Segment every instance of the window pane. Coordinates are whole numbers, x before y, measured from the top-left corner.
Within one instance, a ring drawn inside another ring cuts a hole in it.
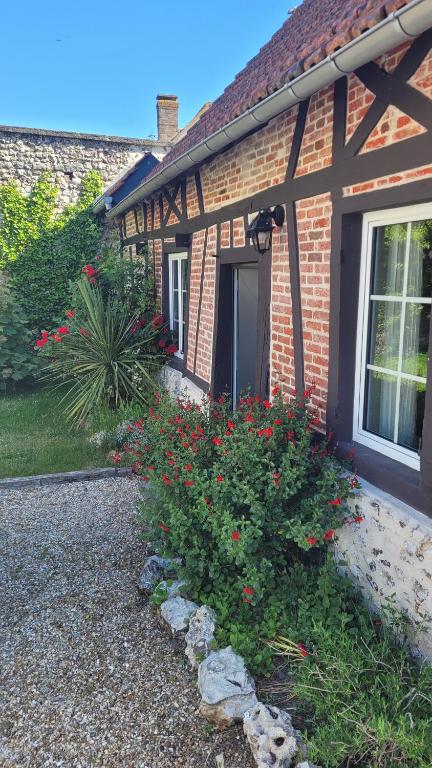
[[[403,287],[404,265],[407,231],[407,224],[395,224],[375,228],[374,233],[372,269],[372,293],[379,295],[389,295],[398,296],[402,294]]]
[[[398,370],[398,361],[400,338],[400,328],[402,304],[400,302],[380,301],[373,300],[371,303],[370,316],[369,341],[369,357],[368,362],[374,365],[393,370]]]
[[[175,260],[172,263],[172,284],[174,289],[178,289],[178,262],[179,261]]]
[[[430,298],[432,293],[432,220],[425,220],[427,221],[413,222],[412,227],[409,254],[409,264],[407,286],[407,296],[426,297]]]
[[[179,314],[178,295],[178,291],[174,289],[173,293],[172,302],[172,310],[173,320],[178,322]]]
[[[398,444],[417,451],[419,447],[423,424],[425,401],[425,384],[405,380],[401,380],[398,437]]]
[[[181,279],[182,289],[187,292],[187,284],[188,264],[188,260],[186,259],[182,259],[181,262]]]
[[[402,371],[409,374],[426,378],[427,374],[428,354],[429,335],[431,308],[431,304],[422,304],[407,302],[406,306],[404,336]]]
[[[368,371],[366,389],[366,399],[364,423],[364,428],[369,431],[386,439],[393,440],[394,435],[396,400],[397,380],[395,376],[380,373],[373,371]]]

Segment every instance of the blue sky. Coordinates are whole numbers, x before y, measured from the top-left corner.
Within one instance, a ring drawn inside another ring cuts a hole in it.
[[[296,2],[292,0],[275,0],[271,3],[255,0],[220,0],[211,3],[195,0],[180,1],[110,0],[23,0],[2,2],[0,34],[0,124],[133,136],[148,136],[156,132],[155,98],[157,93],[174,93],[180,97],[180,124],[186,124],[205,101],[215,99],[235,75],[281,25]]]

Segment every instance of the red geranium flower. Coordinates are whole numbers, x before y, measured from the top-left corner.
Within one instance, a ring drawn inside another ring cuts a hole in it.
[[[250,423],[254,422],[254,417],[250,414],[246,414],[245,417],[245,421]]]
[[[223,482],[224,479],[222,475],[220,474],[219,473],[216,477],[217,482]]]
[[[235,428],[235,423],[233,421],[229,420],[227,422],[227,426],[230,430],[234,430]]]
[[[68,310],[66,313],[67,318],[72,319],[75,315],[75,310]]]
[[[257,434],[261,437],[263,436],[267,437],[271,437],[273,434],[273,428],[271,427],[267,427],[269,428],[264,428],[260,430],[258,430]]]
[[[277,425],[275,426],[282,425],[282,419],[278,418],[274,420],[274,424]]]
[[[166,450],[166,456],[169,457],[173,457],[173,452],[169,450]]]
[[[189,443],[185,442],[182,442],[182,447],[186,449],[189,448]]]
[[[117,464],[121,463],[122,457],[121,453],[117,452],[113,453],[115,454],[112,454],[112,461]]]
[[[215,446],[221,446],[223,442],[222,439],[215,437],[214,438],[213,436],[212,441]]]
[[[47,344],[48,339],[45,337],[42,338],[37,340],[36,342],[36,346],[39,348],[41,348]]]
[[[277,486],[280,486],[280,473],[276,472],[274,472],[273,477],[274,484]]]
[[[172,484],[172,480],[170,479],[168,475],[164,474],[162,476],[162,480],[164,483],[164,484],[168,485]]]
[[[57,331],[58,334],[65,334],[69,333],[69,328],[66,326],[62,326],[58,328]]]
[[[318,542],[318,538],[310,536],[306,538],[306,542],[311,546],[313,546]]]
[[[254,591],[251,587],[247,586],[246,585],[243,589],[243,591],[246,595],[251,596],[253,596],[254,592]]]
[[[359,515],[355,517],[354,520],[356,523],[360,523],[364,520],[363,516]]]
[[[186,487],[190,487],[194,485],[194,481],[190,480],[186,480],[185,479],[184,484]]]
[[[289,419],[295,418],[294,417],[294,412],[291,410],[287,412],[289,413],[287,414]]]
[[[275,396],[279,393],[280,389],[280,387],[279,386],[275,386],[272,391],[272,395]]]
[[[92,265],[88,264],[83,267],[82,272],[89,278],[93,278],[97,273],[97,272]]]
[[[152,323],[154,327],[158,327],[164,324],[165,320],[164,316],[161,314],[157,314],[159,315],[155,315],[152,319]]]
[[[234,531],[232,534],[232,540],[235,541],[239,541],[240,536],[238,531]]]
[[[159,523],[158,526],[162,531],[166,533],[170,532],[171,528],[161,523]]]
[[[169,355],[174,354],[178,351],[178,347],[176,345],[172,344],[164,348],[164,350],[165,354]]]
[[[334,535],[334,531],[333,529],[329,529],[324,535],[323,537],[324,541],[328,541],[332,539]]]
[[[337,498],[332,500],[327,501],[327,505],[334,506],[336,506],[342,504],[342,502],[341,498]]]
[[[192,468],[192,464],[187,464],[185,467],[185,471],[192,471],[193,467]]]
[[[158,342],[158,346],[160,349],[164,349],[166,346],[166,340],[163,338],[161,338]]]
[[[263,404],[266,409],[270,409],[272,406],[272,404],[267,400],[262,400]]]

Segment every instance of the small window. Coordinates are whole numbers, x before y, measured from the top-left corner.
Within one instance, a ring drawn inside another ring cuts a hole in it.
[[[187,313],[187,305],[188,297],[187,293],[188,263],[188,257],[187,253],[169,254],[169,304],[170,326],[173,335],[174,341],[178,347],[177,357],[183,358],[184,354],[185,330],[185,324]]]
[[[356,388],[353,439],[417,469],[420,467],[419,456],[421,445],[426,393],[432,294],[432,205],[428,205],[364,215],[357,349]]]

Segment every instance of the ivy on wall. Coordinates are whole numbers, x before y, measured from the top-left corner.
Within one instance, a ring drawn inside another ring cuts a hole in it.
[[[59,191],[54,185],[49,174],[44,174],[36,183],[28,196],[24,195],[14,182],[0,187],[0,268],[6,269],[10,274],[15,292],[31,327],[38,330],[52,325],[57,319],[61,319],[70,297],[70,280],[76,280],[82,266],[92,260],[96,255],[100,244],[102,225],[92,212],[91,204],[102,190],[102,179],[98,173],[92,171],[83,179],[78,202],[56,214],[56,203]]]

